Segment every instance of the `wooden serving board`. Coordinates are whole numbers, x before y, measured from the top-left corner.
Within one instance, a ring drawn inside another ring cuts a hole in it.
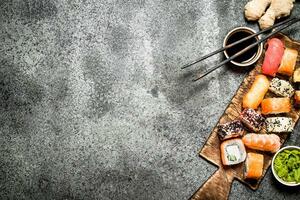
[[[228,197],[233,180],[236,179],[248,186],[254,190],[258,189],[260,183],[271,163],[273,154],[261,152],[264,156],[264,165],[262,177],[258,180],[245,180],[243,176],[244,168],[244,163],[233,166],[224,166],[222,163],[220,153],[220,141],[217,134],[217,125],[231,121],[239,117],[239,116],[242,111],[242,99],[244,95],[249,89],[254,81],[255,75],[260,74],[261,70],[261,66],[264,56],[264,52],[256,66],[245,78],[223,114],[215,127],[212,131],[204,146],[199,152],[200,156],[215,165],[219,167],[217,171],[199,188],[191,198],[193,200],[207,200],[214,199],[218,200],[227,199]],[[283,34],[279,34],[274,37],[280,38],[284,42],[286,47],[297,49],[299,53],[298,54],[296,68],[300,68],[300,42],[294,41]],[[296,125],[300,115],[300,110],[293,107],[292,111],[285,116],[292,117]],[[289,134],[287,133],[281,133],[280,136],[282,145],[285,142]],[[274,96],[269,91],[266,96]],[[247,152],[254,152],[254,150],[247,149]]]

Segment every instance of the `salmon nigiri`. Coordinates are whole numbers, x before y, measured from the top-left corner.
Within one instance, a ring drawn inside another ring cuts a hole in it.
[[[278,151],[281,145],[279,136],[278,136],[274,134],[259,134],[252,133],[245,135],[242,139],[242,140],[245,146],[252,149],[264,151],[268,151],[274,153]]]
[[[284,52],[284,45],[282,41],[280,39],[276,38],[273,38],[267,41],[268,46],[263,63],[262,68],[262,73],[268,75],[273,76],[273,78],[276,74],[282,59]]]
[[[283,74],[289,76],[293,75],[294,69],[296,64],[298,53],[298,51],[294,49],[286,48],[283,55],[280,66],[279,65],[278,73]]]
[[[259,179],[262,175],[263,171],[264,157],[262,154],[256,153],[247,153],[247,158],[245,164],[245,170],[244,177],[248,179]]]
[[[270,83],[266,76],[260,74],[256,76],[254,81],[250,89],[245,95],[243,98],[243,108],[248,108],[257,109],[257,108],[263,99],[269,88],[270,84]]]
[[[263,115],[272,114],[287,113],[291,111],[291,106],[290,99],[287,97],[283,98],[268,98],[263,100],[261,104],[261,108],[262,108],[261,112]]]

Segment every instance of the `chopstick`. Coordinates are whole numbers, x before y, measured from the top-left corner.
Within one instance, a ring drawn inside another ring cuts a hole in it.
[[[189,67],[203,60],[216,54],[234,46],[243,42],[256,36],[273,29],[274,28],[275,28],[291,21],[295,19],[296,18],[291,18],[276,24],[266,29],[260,31],[254,34],[248,36],[242,39],[228,45],[212,52],[208,54],[203,56],[196,60],[191,63],[189,63],[185,65],[182,67],[180,68],[183,69]]]
[[[250,45],[232,56],[223,61],[214,67],[208,70],[194,79],[192,80],[195,81],[196,81],[204,77],[213,71],[217,69],[227,63],[231,61],[237,57],[241,55],[249,50],[253,48],[257,45],[263,42],[272,36],[276,34],[282,30],[286,28],[299,21],[300,21],[300,19],[295,18],[289,21],[284,23],[285,25],[281,27],[280,28],[275,30],[269,34],[265,37]]]

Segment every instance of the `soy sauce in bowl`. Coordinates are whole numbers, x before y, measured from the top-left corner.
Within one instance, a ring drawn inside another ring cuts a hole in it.
[[[249,50],[248,51],[232,60],[231,63],[232,63],[238,66],[248,66],[254,64],[259,58],[262,52],[263,47],[262,43],[258,45]],[[255,31],[254,30],[247,27],[238,27],[229,32],[226,36],[223,43],[223,46],[225,46],[240,40],[250,35],[255,33]],[[259,40],[258,36],[247,40],[243,42],[225,50],[224,53],[226,57],[227,58],[232,56],[247,47]]]

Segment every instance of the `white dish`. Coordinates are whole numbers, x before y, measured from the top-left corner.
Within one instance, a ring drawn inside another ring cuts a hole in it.
[[[271,169],[272,167],[272,172],[274,176],[277,180],[279,182],[284,185],[289,186],[299,186],[300,184],[300,183],[291,182],[287,182],[283,180],[279,177],[278,176],[275,171],[274,166],[274,161],[277,155],[284,150],[289,149],[296,149],[300,150],[300,147],[296,146],[288,146],[281,148],[274,156],[272,160]]]

